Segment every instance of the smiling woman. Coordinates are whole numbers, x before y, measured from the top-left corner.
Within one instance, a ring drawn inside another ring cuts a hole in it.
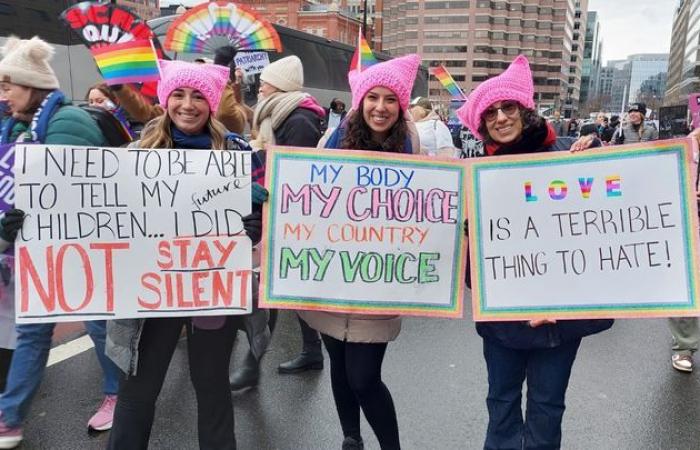
[[[489,383],[487,402],[489,421],[484,448],[561,448],[561,423],[565,407],[564,401],[571,371],[582,337],[605,330],[612,325],[612,320],[572,320],[568,321],[533,320],[518,322],[480,322],[476,325],[477,331],[482,338]],[[557,138],[553,128],[534,111],[534,84],[528,61],[524,56],[518,56],[503,73],[480,84],[470,95],[469,100],[456,113],[477,138],[484,140],[488,155],[503,155],[524,154],[567,149],[564,139]],[[490,258],[490,267],[494,275],[513,269],[516,277],[540,275],[542,268],[537,256],[529,259],[517,254],[504,258]],[[564,182],[558,180],[550,185],[550,198],[555,201],[566,196],[567,188]],[[574,228],[575,220],[566,228],[568,217],[560,217],[561,232],[577,236],[581,231]],[[524,420],[521,410],[521,390],[527,379],[527,408]],[[527,201],[537,201],[531,185],[525,184],[525,193]],[[581,183],[582,192],[586,189],[590,192],[591,179],[585,186]],[[619,184],[615,184],[613,191],[619,192]],[[613,213],[608,211],[611,221]]]
[[[344,437],[342,448],[363,448],[363,440],[360,433],[360,410],[364,414],[376,435],[382,449],[391,450],[400,448],[398,423],[392,397],[381,376],[382,363],[389,342],[395,340],[400,331],[401,321],[400,316],[374,316],[313,311],[300,311],[301,318],[310,326],[320,332],[331,361],[331,377],[332,389]],[[409,131],[405,116],[409,103],[411,90],[420,64],[420,56],[412,54],[371,66],[363,71],[351,70],[348,77],[352,92],[352,110],[344,121],[331,134],[323,146],[328,149],[372,150],[384,152],[411,153],[420,148],[417,136]],[[427,193],[417,192],[415,196],[407,190],[399,189],[390,197],[397,207],[385,209],[371,199],[378,199],[379,190],[355,187],[348,206],[356,215],[380,217],[380,211],[410,215],[421,215],[429,210],[427,221],[449,221],[450,200],[444,202],[445,208],[437,206],[441,201],[433,202],[434,196],[447,200],[452,194],[432,190]],[[429,262],[435,255],[401,253],[394,262],[393,256],[373,252],[369,243],[369,253],[352,256],[354,262],[378,269],[373,273],[359,273],[363,280],[398,279],[408,282],[415,277],[430,277],[434,275],[420,269],[430,266]],[[398,238],[393,230],[385,234],[385,229],[359,229],[349,224],[329,228],[329,239],[367,241]],[[415,230],[417,239],[420,231],[403,227],[400,238],[411,240]],[[365,170],[363,177],[367,185],[375,183],[374,175]],[[386,183],[388,175],[377,174],[376,183]],[[413,264],[413,271],[403,269]],[[428,203],[436,209],[427,208]]]
[[[158,394],[183,326],[187,331],[190,372],[199,408],[199,442],[201,448],[235,449],[234,420],[228,378],[229,362],[236,330],[243,327],[241,316],[222,317],[183,317],[121,320],[113,321],[109,326],[108,355],[129,375],[120,386],[119,396],[114,415],[114,424],[108,449],[147,449]],[[217,109],[229,76],[229,68],[207,64],[195,64],[176,61],[160,61],[162,77],[157,90],[160,103],[166,106],[166,113],[150,122],[143,131],[141,141],[133,143],[132,147],[178,149],[182,151],[221,150],[210,154],[222,154],[222,171],[226,145],[225,140],[226,128],[211,115]],[[150,309],[172,304],[195,304],[199,306],[229,302],[235,285],[245,284],[245,280],[234,280],[234,275],[212,274],[191,271],[192,267],[177,267],[172,271],[189,273],[165,274],[150,274],[142,283],[148,294],[140,306]],[[205,298],[200,295],[200,284],[212,283],[218,295]],[[165,240],[159,244],[159,255],[170,258],[171,249]],[[205,257],[210,254],[207,244],[200,242],[196,254]],[[214,220],[238,224],[240,220],[229,220],[228,216]],[[231,252],[214,241],[213,245],[227,255]],[[191,217],[201,216],[205,212],[194,210]],[[196,270],[199,266],[196,260],[192,264]],[[215,189],[209,195],[218,195]],[[199,200],[206,202],[207,195]]]

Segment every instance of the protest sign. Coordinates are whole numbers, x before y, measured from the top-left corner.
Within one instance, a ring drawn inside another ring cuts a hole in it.
[[[250,153],[218,150],[195,150],[68,147],[55,145],[16,145],[16,205],[28,213],[15,245],[16,315],[19,323],[122,318],[242,314],[251,311],[251,242],[244,232],[241,218],[250,213]]]
[[[391,153],[274,148],[268,152],[266,180],[270,196],[264,212],[266,234],[262,258],[261,306],[266,307],[378,314],[397,314],[442,317],[462,317],[465,244],[462,222],[464,218],[464,166],[458,162]]]
[[[14,176],[12,170],[14,162],[14,144],[0,144],[0,213],[12,208],[14,204]]]
[[[251,75],[261,73],[264,68],[270,64],[268,52],[239,52],[234,58],[236,68],[241,68],[245,75]]]
[[[591,150],[580,153],[545,153],[477,160],[470,163],[469,226],[474,320],[511,320],[539,318],[662,317],[700,314],[698,306],[698,221],[691,159],[693,143],[689,140],[673,140],[654,143],[643,143],[601,151]]]

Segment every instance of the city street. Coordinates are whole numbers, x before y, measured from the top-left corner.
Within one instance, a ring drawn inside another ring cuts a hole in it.
[[[574,367],[564,423],[563,449],[699,449],[698,430],[700,419],[700,379],[697,373],[688,375],[674,371],[670,365],[670,336],[664,320],[620,320],[606,333],[585,339]],[[483,443],[487,418],[484,400],[487,388],[485,367],[481,353],[481,342],[470,320],[406,319],[399,340],[389,346],[383,377],[391,390],[397,407],[403,449],[479,449]],[[299,345],[298,327],[290,312],[283,312],[271,349],[264,359],[264,372],[259,389],[235,395],[237,436],[239,449],[339,449],[342,438],[330,390],[329,370],[299,375],[279,376],[276,371],[277,364],[295,355]],[[94,354],[88,351],[50,367],[27,422],[22,449],[85,450],[105,448],[107,435],[88,436],[84,425],[101,400],[99,370]],[[185,344],[183,340],[177,348],[159,403],[151,439],[151,449],[197,449],[195,397],[188,378]],[[367,449],[378,449],[377,442],[367,424],[363,420],[363,434]],[[237,345],[236,357],[242,356],[245,345]]]

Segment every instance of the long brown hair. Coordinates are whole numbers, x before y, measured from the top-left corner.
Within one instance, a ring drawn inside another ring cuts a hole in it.
[[[363,100],[359,111],[353,111],[347,118],[347,123],[345,133],[341,142],[341,147],[345,149],[372,149],[379,146],[381,151],[403,153],[408,132],[408,128],[404,119],[404,112],[400,108],[397,122],[388,130],[388,137],[382,142],[373,141],[371,129],[364,119],[363,110]]]
[[[119,102],[114,92],[106,83],[102,82],[94,85],[90,87],[87,91],[85,95],[85,100],[89,102],[89,96],[92,90],[97,90],[100,92],[111,101],[116,105],[119,105]]]
[[[150,121],[144,128],[141,134],[140,147],[145,148],[173,148],[174,145],[170,129],[172,121],[167,112],[162,115]],[[217,149],[222,150],[226,148],[225,137],[227,130],[225,126],[210,114],[206,126],[211,137],[212,149]]]

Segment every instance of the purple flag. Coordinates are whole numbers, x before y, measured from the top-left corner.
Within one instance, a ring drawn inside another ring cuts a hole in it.
[[[14,175],[13,171],[14,159],[14,143],[10,144],[0,144],[0,211],[3,212],[13,208],[14,206]]]

